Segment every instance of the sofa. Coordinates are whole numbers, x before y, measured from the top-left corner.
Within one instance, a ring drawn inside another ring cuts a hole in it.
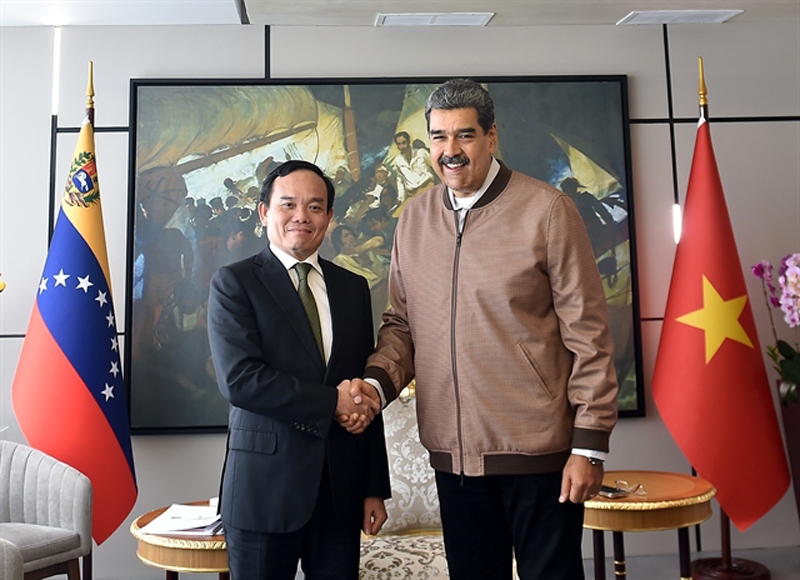
[[[361,546],[360,580],[429,580],[448,579],[448,573],[442,537],[438,498],[433,469],[430,465],[427,452],[420,442],[417,424],[416,403],[412,388],[404,390],[399,399],[391,404],[383,412],[385,433],[393,497],[385,503],[389,518],[378,535],[369,537],[363,536]]]

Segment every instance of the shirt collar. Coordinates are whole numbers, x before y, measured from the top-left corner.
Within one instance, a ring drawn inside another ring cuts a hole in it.
[[[452,207],[457,211],[463,209],[471,209],[487,190],[496,177],[500,170],[500,163],[493,157],[486,177],[484,182],[477,192],[471,196],[467,197],[456,197],[450,188],[447,188]]]
[[[276,245],[275,245],[270,242],[269,247],[272,252],[288,271],[301,261],[290,255]],[[310,263],[314,269],[321,275],[323,275],[319,262],[318,250],[301,262]]]

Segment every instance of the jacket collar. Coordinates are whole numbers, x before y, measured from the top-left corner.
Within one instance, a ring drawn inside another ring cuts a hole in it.
[[[472,209],[483,207],[495,200],[506,187],[509,182],[513,172],[503,162],[498,159],[500,166],[499,172],[486,191],[475,204]],[[449,211],[453,209],[446,185],[442,189],[442,198],[445,206]]]

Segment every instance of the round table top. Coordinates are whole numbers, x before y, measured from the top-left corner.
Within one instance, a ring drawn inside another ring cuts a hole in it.
[[[647,495],[630,494],[624,497],[611,499],[599,495],[584,503],[586,509],[623,511],[630,510],[650,510],[665,509],[702,504],[707,502],[716,495],[716,489],[706,480],[686,474],[670,472],[626,470],[628,471],[607,471],[604,476],[604,485],[616,487],[616,481],[626,481],[631,487],[641,484]]]
[[[142,528],[164,512],[169,507],[162,507],[146,513],[138,517],[131,523],[130,532],[138,541],[148,544],[170,548],[197,550],[226,550],[226,545],[224,535],[220,534],[208,537],[192,535],[169,534],[169,536],[141,532]],[[199,501],[197,502],[187,502],[191,505],[208,505],[208,501]]]
[[[714,487],[703,479],[680,473],[651,471],[607,471],[604,477],[604,484],[611,487],[617,487],[616,481],[625,481],[630,487],[640,485],[647,491],[645,495],[630,494],[623,497],[614,499],[598,496],[585,502],[584,527],[598,531],[652,531],[684,528],[707,520],[711,515],[710,501],[716,493]]]

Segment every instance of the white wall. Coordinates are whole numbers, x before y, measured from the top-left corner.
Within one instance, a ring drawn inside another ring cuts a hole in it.
[[[689,472],[689,466],[661,423],[649,388],[674,254],[671,235],[672,175],[664,44],[661,26],[524,27],[472,29],[272,28],[269,48],[262,27],[92,27],[63,29],[59,127],[78,127],[83,116],[88,60],[94,60],[97,127],[127,127],[130,78],[261,78],[269,67],[273,78],[490,75],[627,74],[629,79],[634,195],[641,306],[642,326],[647,417],[622,420],[613,435],[609,469],[653,469]],[[697,56],[704,57],[711,117],[747,117],[749,122],[712,124],[712,136],[744,269],[763,257],[775,262],[790,251],[800,251],[800,58],[800,29],[794,24],[758,25],[729,23],[722,25],[686,25],[669,27],[674,116],[685,121],[697,118]],[[0,426],[10,426],[2,437],[24,441],[10,404],[11,384],[46,251],[49,176],[50,108],[53,30],[48,28],[0,28],[0,272],[8,287],[0,297]],[[132,517],[171,502],[215,496],[224,448],[223,435],[137,436],[133,442],[140,494],[132,515],[107,542],[95,550],[95,579],[161,577],[138,561],[129,527]],[[127,133],[97,133],[97,152],[117,314],[124,329],[125,239],[127,216]],[[732,532],[733,549],[799,545],[800,533],[792,493],[746,533]],[[667,553],[678,550],[675,532],[626,535],[628,555]],[[695,123],[686,121],[675,126],[679,192],[684,196],[694,142]],[[769,329],[757,279],[746,275],[762,343],[769,342]],[[60,134],[58,141],[57,196],[75,144],[75,133]],[[720,549],[717,507],[714,516],[703,528],[703,549]],[[584,553],[591,555],[590,534],[585,535]]]

